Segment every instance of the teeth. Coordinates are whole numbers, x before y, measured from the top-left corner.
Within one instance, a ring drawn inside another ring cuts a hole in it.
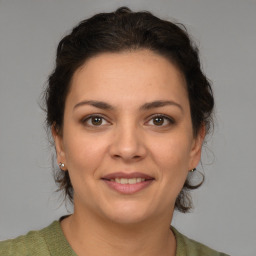
[[[136,178],[131,178],[133,179],[128,179],[128,183],[131,184],[135,184],[136,182]]]
[[[111,179],[111,181],[115,181],[116,183],[125,184],[134,184],[139,183],[145,181],[145,178],[129,178],[131,179],[123,178],[114,178],[116,179]]]
[[[123,184],[127,184],[128,182],[128,180],[123,178],[122,177],[120,183]]]

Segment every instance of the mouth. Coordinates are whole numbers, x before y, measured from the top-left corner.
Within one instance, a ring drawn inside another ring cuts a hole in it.
[[[105,182],[110,188],[122,194],[132,194],[140,191],[149,186],[155,180],[153,177],[140,173],[128,173],[130,174],[124,173],[115,173],[104,176],[100,179]]]
[[[147,179],[143,178],[128,178],[130,179],[124,178],[114,178],[116,179],[111,179],[108,181],[115,182],[121,184],[135,184],[143,182]]]

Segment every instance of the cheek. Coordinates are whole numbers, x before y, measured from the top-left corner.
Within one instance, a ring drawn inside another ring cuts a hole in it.
[[[168,138],[164,140],[157,143],[152,144],[152,149],[154,157],[154,160],[160,165],[158,166],[163,166],[167,168],[177,167],[184,168],[186,169],[188,165],[190,157],[190,144],[188,139],[187,138],[183,138],[179,136],[174,136],[169,139]]]
[[[185,181],[187,177],[190,159],[190,144],[188,139],[180,136],[170,138],[170,140],[161,141],[163,143],[154,144],[154,155],[154,160],[159,169],[159,180],[164,188],[164,193],[168,194],[172,197],[176,197],[182,188]]]
[[[68,170],[72,184],[76,197],[85,202],[88,203],[87,199],[96,196],[92,194],[95,183],[99,175],[97,171],[101,165],[104,157],[106,146],[103,141],[84,134],[85,133],[78,133],[77,131],[76,135],[66,133],[65,144],[65,152]],[[86,197],[83,195],[87,195]]]
[[[106,142],[103,140],[101,140],[95,136],[86,135],[82,133],[77,132],[72,134],[66,134],[67,135],[64,141],[65,153],[69,171],[78,170],[89,172],[92,172],[103,158],[104,153],[106,148]],[[76,134],[75,137],[73,134]]]

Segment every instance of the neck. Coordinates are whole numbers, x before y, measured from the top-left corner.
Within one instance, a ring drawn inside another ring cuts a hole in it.
[[[120,255],[126,256],[130,255],[143,256],[145,255],[150,256],[166,255],[171,256],[175,256],[176,246],[175,238],[169,227],[171,220],[170,216],[166,216],[166,218],[154,218],[158,220],[149,220],[142,223],[124,224],[116,223],[104,220],[93,214],[88,213],[82,214],[78,211],[75,210],[74,214],[63,220],[61,224],[64,234],[74,251],[80,256],[87,255],[85,256],[96,255],[109,255],[113,256]]]

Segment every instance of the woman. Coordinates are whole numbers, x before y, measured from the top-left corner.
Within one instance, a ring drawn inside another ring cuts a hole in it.
[[[47,122],[54,139],[59,170],[56,177],[59,187],[74,204],[74,214],[60,218],[42,231],[34,231],[18,238],[0,243],[0,255],[173,255],[225,255],[187,238],[170,225],[174,209],[186,213],[191,207],[188,191],[201,185],[192,185],[189,180],[200,160],[202,144],[211,126],[211,115],[214,104],[211,87],[201,70],[197,50],[192,44],[186,32],[178,26],[170,22],[161,20],[149,13],[143,12],[132,12],[127,8],[120,8],[116,12],[100,14],[82,22],[68,35],[60,41],[57,51],[56,66],[49,79],[49,83],[45,95],[47,110]]]

